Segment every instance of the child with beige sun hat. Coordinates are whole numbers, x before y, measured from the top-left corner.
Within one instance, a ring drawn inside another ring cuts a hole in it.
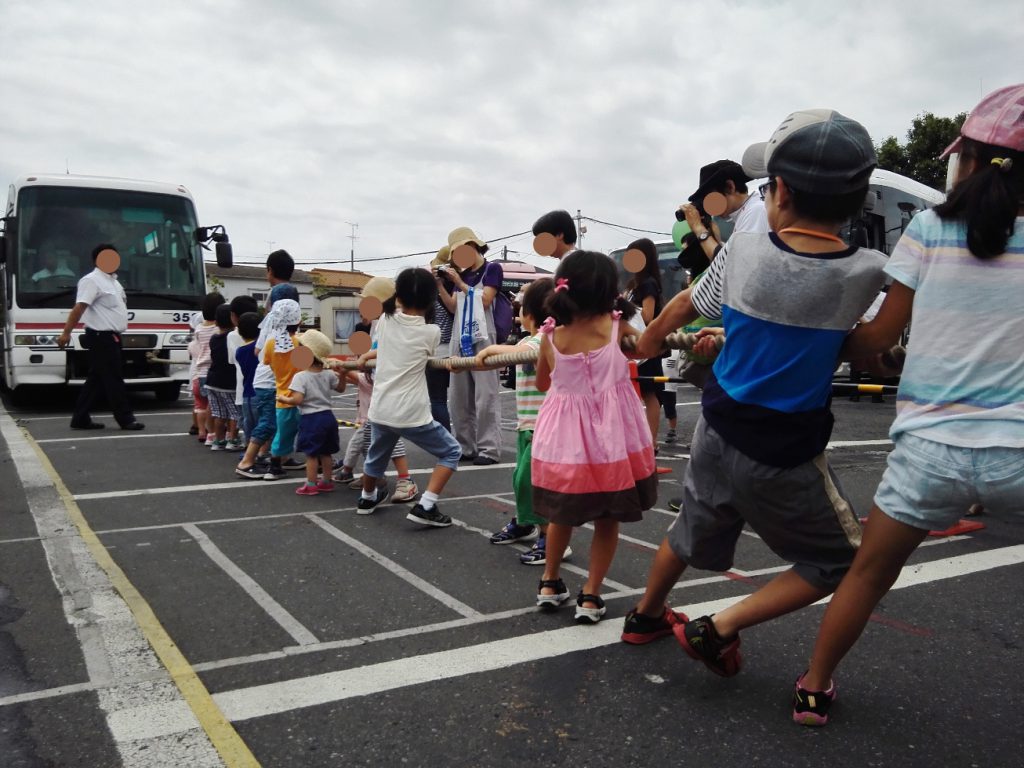
[[[339,373],[325,368],[325,362],[333,351],[333,344],[321,331],[309,330],[295,337],[296,344],[312,352],[313,360],[309,368],[296,373],[290,384],[290,394],[278,394],[277,399],[282,403],[298,407],[301,414],[296,447],[306,455],[306,483],[296,490],[297,495],[315,495],[319,493],[333,491],[335,487],[331,479],[333,454],[340,450],[338,424],[332,409],[331,397],[333,391],[342,392],[346,389],[346,381]],[[323,478],[318,481],[318,470]]]

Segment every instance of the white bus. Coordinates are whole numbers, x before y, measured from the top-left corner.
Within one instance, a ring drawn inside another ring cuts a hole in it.
[[[78,279],[92,269],[91,251],[99,243],[111,243],[118,249],[122,260],[117,275],[127,294],[129,325],[122,339],[126,386],[153,390],[160,400],[174,401],[188,376],[189,321],[207,290],[201,242],[210,239],[209,230],[199,228],[192,196],[184,186],[142,181],[69,175],[33,175],[20,178],[10,185],[0,241],[0,332],[2,385],[11,390],[36,385],[82,385],[87,372],[88,357],[81,344],[82,325],[77,326],[65,351],[56,344],[75,300]],[[230,246],[221,226],[216,228],[218,260],[225,266],[231,265]]]

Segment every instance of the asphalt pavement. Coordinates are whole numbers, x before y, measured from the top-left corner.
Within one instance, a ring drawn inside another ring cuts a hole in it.
[[[625,527],[607,583],[608,615],[596,626],[575,626],[571,607],[543,614],[532,606],[540,569],[519,564],[520,545],[492,546],[485,538],[514,515],[511,484],[516,435],[507,430],[502,463],[489,467],[465,466],[454,476],[439,504],[456,522],[449,529],[423,529],[405,520],[407,504],[382,506],[370,516],[356,516],[357,490],[297,498],[300,472],[274,483],[236,478],[234,453],[208,451],[187,435],[191,404],[184,397],[170,407],[140,394],[135,402],[145,432],[124,433],[102,412],[107,429],[86,434],[68,429],[71,395],[58,391],[6,406],[0,417],[0,748],[2,766],[228,765],[303,766],[652,766],[693,762],[725,766],[1019,766],[1024,700],[1021,610],[1024,524],[985,515],[981,531],[926,540],[838,673],[840,696],[826,730],[799,728],[789,719],[792,684],[804,667],[824,608],[817,606],[743,633],[744,669],[735,679],[720,679],[686,657],[671,637],[639,648],[619,642],[622,619],[642,591],[653,553],[674,516],[668,509],[688,459],[686,444],[661,445],[660,507]],[[865,514],[884,467],[893,405],[837,398],[830,460],[860,513]],[[748,530],[729,574],[689,571],[673,593],[671,604],[693,616],[722,609],[786,567]],[[577,530],[564,576],[573,595],[583,583],[591,536],[587,528]],[[696,393],[680,396],[680,436],[691,432],[698,410]],[[412,447],[409,461],[421,490],[433,462]],[[354,418],[354,396],[336,399],[338,418]],[[513,395],[501,395],[507,427],[513,427]]]

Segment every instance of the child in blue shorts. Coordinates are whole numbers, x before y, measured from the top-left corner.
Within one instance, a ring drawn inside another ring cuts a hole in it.
[[[277,394],[278,402],[298,407],[301,414],[296,446],[306,457],[306,483],[296,490],[296,494],[310,496],[332,491],[336,488],[331,481],[333,454],[340,451],[338,423],[332,408],[331,397],[332,392],[343,392],[346,387],[345,378],[334,371],[325,369],[324,364],[332,350],[332,343],[321,331],[311,330],[296,336],[296,343],[310,350],[313,354],[313,362],[309,369],[297,372],[291,380],[288,394]],[[322,479],[318,480],[318,471]]]
[[[832,673],[863,631],[868,619],[928,531],[949,527],[969,504],[981,503],[988,511],[1024,514],[1024,359],[1020,352],[1024,329],[1024,199],[1024,83],[992,92],[969,115],[957,140],[945,153],[959,152],[959,177],[946,202],[913,218],[884,269],[894,281],[875,319],[853,330],[842,349],[845,360],[882,352],[895,343],[913,315],[911,334],[897,397],[897,416],[889,432],[894,444],[854,563],[826,610],[808,671],[797,681],[792,719],[803,725],[826,726],[835,690]],[[949,330],[962,325],[966,317],[970,326],[959,333]]]
[[[387,488],[377,486],[400,436],[435,456],[437,462],[421,500],[407,513],[407,519],[423,525],[438,527],[452,526],[452,519],[438,510],[436,502],[445,485],[457,468],[461,453],[459,443],[442,425],[433,419],[424,371],[428,361],[436,352],[440,337],[440,328],[427,322],[433,311],[437,295],[436,280],[429,271],[422,269],[405,269],[395,280],[395,295],[384,303],[384,314],[378,319],[377,332],[378,346],[360,357],[361,366],[371,359],[376,359],[374,391],[367,419],[372,423],[371,443],[364,466],[362,495],[357,508],[357,514],[368,514],[387,497]]]

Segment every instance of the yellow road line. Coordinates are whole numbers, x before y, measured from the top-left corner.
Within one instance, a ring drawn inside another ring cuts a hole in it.
[[[50,477],[72,520],[90,552],[128,606],[146,639],[150,644],[225,763],[230,768],[246,768],[260,765],[248,747],[214,701],[211,695],[192,667],[163,627],[149,605],[108,552],[88,523],[70,492],[41,448],[23,426],[21,431],[35,452],[42,466]]]

